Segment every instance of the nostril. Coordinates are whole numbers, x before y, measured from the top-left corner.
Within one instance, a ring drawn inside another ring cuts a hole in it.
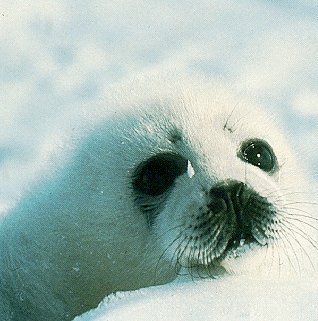
[[[242,212],[245,205],[245,193],[243,193],[247,190],[247,186],[245,183],[241,182],[236,182],[231,188],[231,201],[232,199],[234,209],[236,213],[239,217],[240,219],[241,212]]]
[[[240,198],[240,197],[242,193],[245,189],[246,188],[246,184],[242,182],[236,181],[227,181],[220,183],[215,186],[211,188],[209,194],[211,198],[218,198],[225,199],[225,200],[229,198],[233,199],[236,198]]]
[[[235,183],[233,187],[233,191],[235,192],[235,196],[239,198],[244,190],[246,189],[247,185],[245,183],[241,182],[236,182],[238,183]]]
[[[209,194],[211,201],[208,205],[213,213],[218,213],[225,210],[230,214],[234,214],[239,225],[243,225],[243,210],[245,202],[245,191],[247,190],[247,186],[245,183],[237,181],[223,181],[215,186],[210,190]]]
[[[224,186],[219,185],[212,188],[209,193],[210,199],[209,207],[213,213],[218,213],[226,211],[229,211],[232,206],[231,203],[231,195],[228,189]]]
[[[210,206],[209,207],[213,213],[218,213],[226,211],[229,211],[232,206],[231,203],[231,195],[228,189],[225,185],[218,185],[211,188],[209,195],[211,200],[208,206]]]
[[[227,211],[228,207],[227,203],[224,198],[218,197],[216,197],[211,200],[211,201],[208,205],[208,206],[214,214],[220,213],[226,211]]]

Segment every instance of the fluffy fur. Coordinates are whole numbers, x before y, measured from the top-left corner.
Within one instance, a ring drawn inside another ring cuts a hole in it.
[[[115,291],[132,289],[169,282],[175,278],[182,267],[194,277],[198,275],[212,277],[230,273],[245,273],[266,271],[271,274],[303,271],[310,266],[316,254],[317,240],[316,232],[317,226],[316,210],[299,162],[288,146],[288,142],[267,114],[260,107],[248,103],[221,86],[184,81],[146,78],[116,89],[96,107],[88,107],[80,112],[75,121],[70,119],[69,130],[59,132],[61,139],[52,144],[36,175],[19,196],[3,211],[0,226],[0,320],[70,320],[75,316],[97,305],[104,296]],[[210,248],[211,255],[203,254],[206,248],[200,245],[200,229],[191,228],[199,219],[200,212],[208,203],[206,193],[216,184],[229,181],[243,182],[275,207],[275,222],[266,225],[264,231],[272,236],[262,244],[241,245],[224,256]],[[168,192],[150,200],[138,199],[132,183],[138,166],[152,157],[164,153],[178,154],[188,161],[188,170],[177,177]],[[277,170],[271,175],[239,158],[238,152],[243,141],[255,138],[264,140],[273,148],[277,159]],[[144,210],[151,207],[151,214]]]

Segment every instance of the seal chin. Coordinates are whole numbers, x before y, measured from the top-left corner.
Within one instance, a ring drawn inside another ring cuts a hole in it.
[[[268,249],[256,243],[251,243],[248,245],[244,245],[239,247],[235,250],[229,251],[222,261],[219,262],[220,266],[224,269],[225,273],[233,275],[246,274],[246,273],[250,274],[254,271],[260,272],[262,268],[264,261],[264,253]]]
[[[253,237],[244,239],[244,238],[239,239],[237,238],[230,240],[224,250],[220,255],[210,262],[201,262],[202,265],[199,269],[208,271],[208,276],[211,277],[211,276],[216,277],[225,273],[230,274],[240,274],[244,271],[249,271],[251,258],[253,263],[255,262],[255,253],[264,250],[264,246],[256,241]],[[193,274],[193,270],[191,270],[191,274]]]
[[[225,250],[222,254],[220,258],[223,260],[229,258],[237,258],[242,256],[246,254],[246,253],[255,249],[264,246],[257,241],[256,241],[254,237],[253,236],[249,236],[245,239],[243,235],[242,238],[234,238],[229,241],[227,246]]]
[[[243,243],[243,240],[240,245],[236,247],[227,247],[221,256],[211,261],[206,260],[201,262],[192,261],[190,264],[184,257],[184,262],[180,262],[182,267],[180,274],[183,275],[191,275],[192,278],[198,278],[202,279],[207,278],[220,278],[226,275],[232,275],[253,274],[253,271],[259,273],[263,265],[264,267],[264,253],[267,249],[256,242],[248,243]]]

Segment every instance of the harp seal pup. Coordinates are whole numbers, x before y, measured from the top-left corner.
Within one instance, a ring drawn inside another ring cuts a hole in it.
[[[60,140],[51,143],[48,154],[38,163],[39,169],[20,194],[1,214],[0,235],[0,320],[69,320],[97,305],[105,295],[116,291],[133,289],[170,282],[182,271],[194,277],[220,277],[227,274],[251,273],[264,271],[271,276],[309,270],[316,252],[317,242],[316,230],[317,224],[316,212],[301,165],[273,120],[259,107],[246,101],[224,86],[191,80],[154,77],[143,77],[111,91],[99,105],[78,111],[76,119],[69,117],[69,129],[58,128]]]

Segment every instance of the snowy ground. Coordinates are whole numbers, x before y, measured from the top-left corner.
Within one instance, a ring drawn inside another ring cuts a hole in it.
[[[318,165],[318,5],[315,0],[247,1],[200,0],[196,1],[114,0],[72,1],[68,0],[46,1],[15,1],[3,0],[0,5],[0,166],[20,166],[27,172],[26,177],[33,176],[35,160],[39,152],[49,148],[50,130],[61,122],[68,111],[76,112],[77,106],[94,104],[112,84],[135,74],[154,69],[173,69],[176,73],[180,70],[205,76],[232,84],[236,88],[258,99],[265,107],[278,112],[292,142],[303,155],[312,177],[317,181]],[[204,312],[197,318],[196,312],[200,310],[200,300],[196,301],[192,312],[188,310],[187,295],[181,296],[176,312],[184,313],[184,320],[262,320],[266,319],[277,320],[317,320],[317,288],[313,290],[314,283],[285,284],[283,288],[270,284],[263,284],[266,290],[277,289],[268,295],[255,296],[254,286],[238,280],[228,280],[223,283],[218,280],[218,287],[213,290],[222,300],[209,302],[214,318],[204,318]],[[147,293],[156,305],[152,309],[154,320],[159,320],[156,310],[159,298],[165,308],[175,296],[174,289],[167,286],[158,290],[143,290],[138,308],[146,312],[147,304],[144,298]],[[203,283],[193,288],[187,285],[176,290],[180,294],[202,293],[204,300],[208,300],[204,294],[209,292],[209,284]],[[5,206],[11,194],[20,192],[9,187],[0,192],[0,209]],[[283,312],[275,319],[268,305],[282,306]],[[235,284],[242,290],[233,293],[232,301],[225,301]],[[300,318],[305,305],[310,317]],[[130,296],[123,299],[124,312],[130,301]],[[258,319],[256,305],[264,314]],[[120,304],[120,300],[112,303],[114,309]],[[171,316],[160,320],[175,320]],[[243,316],[242,311],[252,311]],[[22,185],[24,177],[20,177]]]
[[[165,320],[174,321],[259,321],[269,320],[274,321],[318,321],[318,290],[315,279],[298,281],[259,280],[245,277],[232,277],[227,279],[175,284],[170,284],[158,287],[144,289],[134,292],[126,292],[117,294],[104,301],[99,308],[74,319],[74,321],[159,321]]]

